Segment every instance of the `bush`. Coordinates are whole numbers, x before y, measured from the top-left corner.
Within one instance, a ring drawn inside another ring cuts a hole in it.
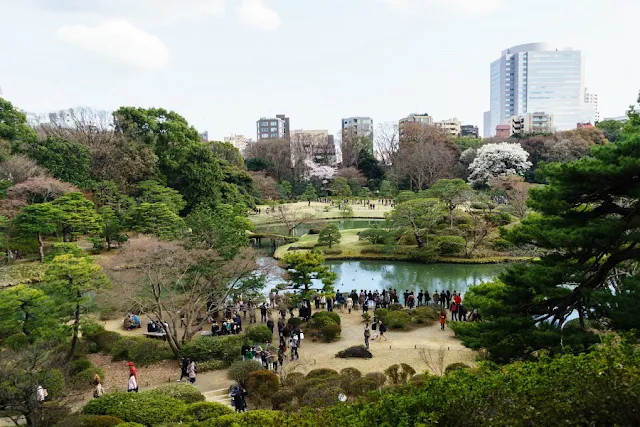
[[[461,362],[457,362],[455,363],[449,364],[445,369],[445,373],[451,372],[457,370],[471,368],[466,364]]]
[[[362,377],[362,372],[357,369],[352,367],[348,367],[343,369],[340,371],[340,376],[345,379],[347,379],[350,381],[354,381]]]
[[[196,361],[219,360],[225,362],[227,366],[241,358],[240,352],[242,344],[244,338],[239,335],[232,335],[223,337],[214,337],[208,336],[202,337],[184,344],[182,347],[182,352],[184,356]]]
[[[70,373],[72,376],[80,372],[90,368],[92,367],[92,363],[87,359],[85,358],[82,358],[75,360],[71,363],[70,368]]]
[[[368,377],[363,377],[357,379],[348,385],[346,389],[350,395],[355,396],[363,396],[369,392],[375,390],[380,387],[378,380],[374,378]]]
[[[336,405],[339,404],[338,395],[345,392],[342,389],[336,386],[327,386],[322,384],[311,388],[305,393],[303,402],[304,406],[309,406],[314,408],[318,408]]]
[[[277,374],[268,370],[260,370],[249,373],[249,375],[247,391],[264,399],[269,398],[271,395],[279,390],[279,378]]]
[[[191,418],[197,421],[204,421],[208,419],[216,418],[225,415],[234,414],[233,410],[227,406],[216,402],[198,402],[188,405],[185,411],[185,418]]]
[[[358,233],[360,240],[364,240],[368,241],[372,244],[375,245],[389,243],[393,235],[388,231],[383,229],[375,228],[371,228]]]
[[[318,386],[327,387],[338,387],[340,383],[340,376],[326,376],[317,378],[319,377],[304,380],[294,386],[294,390],[297,398],[300,403],[310,389]]]
[[[424,374],[415,374],[409,381],[409,383],[417,387],[422,387],[426,381],[428,377],[428,375]]]
[[[117,417],[102,415],[91,415],[75,414],[65,417],[65,419],[55,424],[55,427],[111,427],[123,424],[123,420]]]
[[[448,256],[460,254],[463,250],[466,244],[465,240],[459,236],[435,236],[434,241],[438,246],[440,255]]]
[[[93,366],[80,372],[79,372],[72,376],[71,381],[71,385],[76,388],[90,388],[93,384],[93,379],[96,373],[104,380],[104,371],[99,367]]]
[[[384,323],[386,324],[387,322],[387,317],[391,310],[382,308],[379,308],[374,311],[374,319],[375,321],[380,320]]]
[[[386,369],[385,373],[393,385],[394,384],[406,384],[409,378],[415,374],[415,370],[410,366],[402,362],[400,365],[395,364]]]
[[[336,354],[336,357],[343,358],[363,358],[368,359],[373,357],[371,352],[365,348],[367,347],[360,345],[362,346],[353,346],[341,351]]]
[[[117,425],[119,426],[116,427],[145,427],[145,425],[143,424],[138,423],[134,422],[126,422]]]
[[[178,421],[183,414],[186,407],[185,403],[177,399],[147,392],[135,393],[127,393],[118,392],[104,395],[100,398],[89,401],[83,410],[83,414],[96,415],[105,415],[116,416],[127,422],[134,422],[149,426],[165,422]]]
[[[325,255],[341,255],[343,251],[339,248],[326,248],[322,250],[322,253]]]
[[[202,373],[205,372],[218,370],[225,369],[228,365],[224,361],[220,360],[208,360],[206,361],[198,362],[197,366],[198,372]]]
[[[323,312],[317,312],[312,315],[312,318],[318,318],[327,317],[334,321],[336,324],[340,325],[341,323],[341,319],[339,315],[337,313],[333,312],[321,311]]]
[[[109,353],[114,347],[117,342],[121,340],[124,337],[116,332],[103,330],[98,330],[92,334],[85,334],[86,339],[90,341],[95,343],[100,351]]]
[[[387,316],[387,323],[390,328],[395,329],[404,329],[408,325],[410,321],[410,317],[408,313],[404,311],[396,311],[390,312]]]
[[[395,304],[389,304],[386,308],[390,311],[400,311],[404,310],[404,306],[401,304],[397,304],[393,303]]]
[[[412,322],[418,324],[430,324],[439,319],[439,311],[434,308],[430,307],[419,307],[412,310],[410,317]]]
[[[172,384],[160,386],[148,392],[159,396],[164,396],[174,398],[188,404],[198,402],[204,401],[205,399],[198,389],[192,385],[184,383],[182,384]]]
[[[322,368],[318,368],[320,369],[315,369],[310,371],[306,376],[307,379],[320,378],[322,378],[332,376],[339,376],[338,372],[332,369]]]
[[[493,244],[493,248],[498,251],[505,251],[511,249],[513,245],[508,241],[502,238],[498,238],[494,240]]]
[[[337,324],[332,322],[323,326],[320,330],[320,332],[325,342],[331,342],[337,339],[341,332],[341,327]]]
[[[280,411],[264,410],[253,410],[247,412],[232,414],[234,415],[225,415],[213,420],[208,420],[200,423],[197,427],[238,427],[242,426],[261,427],[281,426],[285,424],[286,418],[286,414]]]
[[[367,373],[364,378],[370,378],[374,379],[377,383],[379,387],[381,387],[386,383],[387,379],[386,375],[384,373],[380,372],[370,372],[372,373]]]
[[[273,337],[272,333],[268,327],[264,325],[253,325],[248,327],[245,334],[246,338],[255,344],[260,344],[272,341]]]
[[[231,380],[237,381],[239,383],[244,387],[247,387],[248,382],[250,373],[256,371],[263,370],[263,366],[258,362],[254,360],[247,360],[245,361],[239,361],[232,364],[228,370],[227,377]]]
[[[272,406],[274,410],[282,410],[286,406],[292,403],[294,399],[295,395],[293,391],[288,389],[284,389],[276,392],[271,396],[271,400]]]
[[[305,380],[305,376],[303,373],[297,372],[290,372],[292,373],[287,373],[284,377],[283,382],[283,386],[289,387],[293,387],[301,382]]]
[[[301,326],[303,322],[303,319],[299,317],[292,317],[288,319],[287,324],[293,328]]]
[[[110,353],[114,361],[132,361],[141,366],[149,365],[155,362],[175,358],[166,342],[139,337],[123,337],[113,345]]]

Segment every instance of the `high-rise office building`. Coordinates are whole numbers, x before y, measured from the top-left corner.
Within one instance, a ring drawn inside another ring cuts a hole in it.
[[[595,120],[595,110],[593,104],[584,103],[584,60],[580,51],[569,48],[557,48],[545,43],[531,43],[512,47],[503,51],[499,59],[491,63],[490,88],[490,111],[485,114],[485,136],[493,136],[497,125],[503,124],[514,116],[519,116],[529,112],[542,112],[553,115],[556,130],[566,130],[575,129],[577,124]]]
[[[262,117],[256,122],[257,130],[257,140],[280,139],[290,140],[290,125],[289,118],[284,115],[277,115],[274,117]]]
[[[600,121],[600,114],[599,107],[598,94],[592,93],[589,92],[587,88],[585,88],[584,95],[584,102],[587,104],[591,104],[594,106],[595,112],[595,121],[598,122]]]

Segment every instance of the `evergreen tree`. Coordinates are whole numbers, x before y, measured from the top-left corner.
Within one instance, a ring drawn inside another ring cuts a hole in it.
[[[312,183],[308,183],[305,188],[304,192],[301,196],[302,200],[308,201],[312,201],[317,199],[317,196],[315,188]]]
[[[62,181],[71,183],[81,188],[90,188],[92,184],[90,176],[90,167],[91,157],[88,148],[79,143],[69,141],[55,137],[48,137],[47,139],[40,141],[31,145],[27,151],[29,156],[37,161],[38,164],[48,169],[54,176]]]
[[[62,214],[59,222],[64,242],[73,241],[77,236],[85,234],[93,235],[97,235],[101,233],[103,226],[102,219],[95,209],[95,205],[84,197],[80,192],[67,193],[50,203],[62,212]]]
[[[38,243],[39,249],[40,262],[44,262],[44,242],[43,237],[47,235],[52,235],[56,233],[58,222],[63,218],[63,212],[51,203],[44,203],[31,205],[24,207],[14,220],[18,234],[23,237],[32,238],[36,238]]]
[[[339,243],[341,239],[341,234],[336,224],[331,223],[324,227],[321,231],[319,235],[318,243],[321,245],[328,245],[330,249],[333,244]]]
[[[334,196],[343,197],[350,197],[352,194],[352,192],[347,179],[341,177],[337,177],[331,185],[331,191]]]
[[[173,210],[163,203],[141,203],[140,205],[133,207],[128,214],[126,222],[131,229],[140,233],[148,234],[152,234],[162,239],[171,240],[175,239],[181,236],[185,229],[185,225],[184,220],[177,215]]]
[[[309,297],[313,280],[320,280],[323,285],[322,292],[332,292],[334,283],[337,277],[336,273],[332,272],[328,266],[324,264],[324,258],[321,254],[312,251],[310,252],[289,252],[285,254],[283,259],[284,267],[287,271],[287,275],[294,289],[302,289],[302,297]]]

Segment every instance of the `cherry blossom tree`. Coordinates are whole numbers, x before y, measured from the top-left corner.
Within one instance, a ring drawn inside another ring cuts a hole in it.
[[[532,165],[528,160],[529,154],[517,143],[504,143],[494,143],[485,145],[478,149],[478,153],[476,157],[469,167],[470,173],[468,181],[473,187],[483,187],[487,186],[492,178],[501,175],[518,175],[522,176]]]

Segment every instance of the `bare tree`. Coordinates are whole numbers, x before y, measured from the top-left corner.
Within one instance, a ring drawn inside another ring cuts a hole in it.
[[[254,185],[260,196],[264,200],[276,200],[280,198],[280,194],[277,188],[277,184],[275,180],[267,175],[263,172],[249,172],[253,179]]]
[[[338,170],[336,174],[337,177],[342,177],[350,181],[356,182],[361,185],[365,184],[367,180],[365,176],[357,169],[353,167],[349,167]]]
[[[376,150],[380,157],[382,165],[389,166],[394,164],[399,148],[399,129],[397,123],[379,123],[376,128],[375,137]]]
[[[251,145],[246,149],[245,156],[246,159],[257,158],[262,158],[266,160],[271,164],[266,173],[278,181],[291,176],[293,167],[290,143],[289,140],[279,139],[264,141],[259,141]]]
[[[411,188],[419,190],[429,187],[439,179],[453,177],[457,161],[457,154],[455,149],[449,143],[437,140],[433,141],[425,141],[402,145],[398,154],[394,168],[398,176],[409,178],[411,184]]]
[[[46,177],[33,177],[22,182],[7,189],[4,199],[0,200],[0,215],[10,217],[14,216],[24,207],[31,204],[49,202],[67,193],[81,191],[72,185],[54,178]]]
[[[440,345],[437,349],[429,348],[420,348],[419,353],[420,359],[425,363],[430,371],[437,375],[441,376],[444,374],[446,366],[445,365],[446,353],[447,351],[443,345]]]
[[[353,129],[347,129],[342,131],[341,140],[339,144],[343,161],[341,163],[343,167],[357,167],[362,151],[371,151],[373,143],[370,137],[356,135],[357,134]]]
[[[47,170],[41,167],[33,160],[23,155],[14,155],[9,157],[5,160],[0,162],[0,180],[8,180],[14,185],[21,183],[30,178],[37,177],[45,177],[49,175]]]
[[[525,182],[523,177],[516,175],[500,175],[502,176],[494,177],[490,182],[491,188],[505,191],[507,195],[507,199],[509,204],[514,210],[519,218],[524,218],[527,213],[527,205],[526,203],[529,197],[529,190],[532,185]]]
[[[292,237],[294,229],[301,224],[310,222],[314,216],[310,213],[306,213],[299,207],[294,207],[289,209],[287,205],[279,205],[275,212],[275,217],[277,220],[285,225],[288,231],[288,235]]]
[[[108,144],[115,138],[113,117],[110,112],[100,110],[96,110],[86,107],[77,107],[48,114],[48,121],[36,124],[36,130],[41,137],[54,136],[73,141],[78,142],[88,147],[93,147]]]

